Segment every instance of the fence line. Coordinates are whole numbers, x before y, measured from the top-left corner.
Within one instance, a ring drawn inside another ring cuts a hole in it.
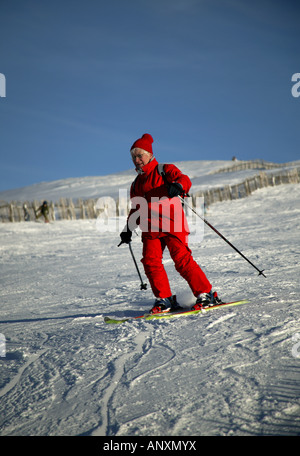
[[[192,195],[193,199],[202,195],[207,206],[217,202],[242,198],[249,196],[254,191],[260,188],[271,186],[275,186],[283,184],[296,183],[300,183],[300,167],[288,171],[275,174],[268,174],[264,172],[260,172],[259,174],[246,179],[242,182],[237,184],[214,188],[210,190],[202,192],[202,191],[197,192]]]
[[[263,160],[253,160],[251,161],[235,161],[233,165],[229,167],[225,167],[217,170],[210,173],[211,175],[216,174],[230,172],[240,171],[250,169],[254,169],[267,170],[277,168],[282,168],[286,167],[297,166],[297,162],[291,162],[283,164],[274,163],[270,162],[267,162]]]
[[[249,196],[255,190],[265,187],[291,183],[300,183],[300,166],[286,171],[274,174],[266,173],[262,171],[257,175],[253,176],[238,184],[224,186],[194,193],[191,196],[191,202],[194,208],[196,201],[196,197],[203,197],[207,206],[217,202],[242,198]],[[61,198],[57,203],[49,202],[49,217],[50,221],[59,220],[96,219],[102,213],[108,217],[128,214],[129,210],[129,202],[124,198],[115,200],[109,196],[104,198],[83,200],[79,199],[74,202],[71,198]],[[36,220],[35,213],[41,203],[36,201],[22,203],[14,201],[8,203],[0,200],[0,222],[11,222],[32,221]]]

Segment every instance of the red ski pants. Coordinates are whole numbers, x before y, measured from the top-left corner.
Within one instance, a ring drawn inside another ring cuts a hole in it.
[[[209,293],[212,287],[205,274],[192,257],[192,253],[188,246],[175,236],[167,234],[165,236],[153,239],[147,238],[143,238],[143,255],[142,262],[144,266],[145,273],[149,281],[155,297],[166,298],[172,295],[168,278],[164,267],[162,263],[163,253],[166,246],[167,246],[176,269],[179,273],[188,283],[193,293],[196,297],[201,293]]]

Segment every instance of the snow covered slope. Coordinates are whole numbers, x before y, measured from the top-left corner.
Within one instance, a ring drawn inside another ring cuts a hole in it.
[[[6,337],[6,356],[0,359],[0,435],[107,435],[130,436],[267,435],[300,435],[300,348],[299,273],[300,185],[293,184],[257,190],[249,198],[214,204],[207,216],[208,220],[257,265],[264,270],[267,278],[261,276],[206,226],[203,242],[190,245],[194,255],[224,300],[250,298],[250,304],[175,320],[129,322],[122,325],[105,325],[103,316],[129,317],[148,311],[153,301],[151,290],[140,291],[138,278],[127,246],[118,247],[119,233],[99,233],[95,220],[62,221],[48,224],[30,222],[0,224],[1,274],[0,332]],[[177,274],[167,253],[164,261],[174,292],[186,307],[194,301],[185,282]],[[141,239],[136,236],[132,247],[138,259],[141,255]]]
[[[17,189],[9,190],[0,192],[0,201],[11,201],[13,200],[20,201],[47,200],[57,202],[61,197],[74,199],[81,198],[85,199],[105,196],[118,197],[120,188],[129,189],[131,183],[136,176],[136,171],[133,169],[118,173],[104,176],[100,176],[76,178],[70,178],[49,182],[43,182],[33,185]],[[178,165],[182,171],[188,173],[191,178],[195,177],[204,176],[211,172],[227,166],[232,166],[232,161],[192,161],[188,162],[179,162]]]
[[[70,178],[49,182],[42,182],[31,186],[10,190],[0,192],[0,201],[21,201],[46,200],[56,202],[62,197],[76,199],[80,198],[84,199],[108,196],[115,198],[119,197],[119,189],[125,189],[129,190],[131,183],[136,176],[136,170],[132,169],[118,173],[105,176],[100,176],[76,178]],[[192,192],[201,191],[220,186],[239,183],[244,181],[248,177],[258,174],[259,170],[255,169],[251,169],[243,171],[217,174],[211,174],[213,172],[233,165],[233,161],[203,161],[184,161],[175,163],[184,173],[188,174],[192,181]],[[272,172],[278,172],[280,169],[275,168]]]

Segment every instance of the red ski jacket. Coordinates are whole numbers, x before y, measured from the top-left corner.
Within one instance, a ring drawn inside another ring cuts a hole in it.
[[[154,158],[146,165],[145,165],[131,186],[130,195],[132,208],[128,217],[128,225],[131,230],[135,229],[138,224],[142,231],[142,238],[155,238],[164,236],[168,233],[174,235],[186,244],[189,231],[187,221],[179,197],[169,198],[166,184],[158,169],[158,161]],[[184,193],[188,193],[191,187],[191,182],[188,176],[183,174],[174,164],[164,164],[164,172],[168,183],[177,183],[181,184]]]

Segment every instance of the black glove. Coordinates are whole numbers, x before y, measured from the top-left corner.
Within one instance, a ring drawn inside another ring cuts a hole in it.
[[[124,243],[129,244],[131,242],[132,238],[132,231],[127,228],[127,229],[123,231],[120,233],[121,241],[119,245],[117,246],[119,246]]]
[[[183,192],[183,188],[181,184],[177,183],[170,183],[168,187],[168,194],[170,198],[172,198],[182,194]]]

